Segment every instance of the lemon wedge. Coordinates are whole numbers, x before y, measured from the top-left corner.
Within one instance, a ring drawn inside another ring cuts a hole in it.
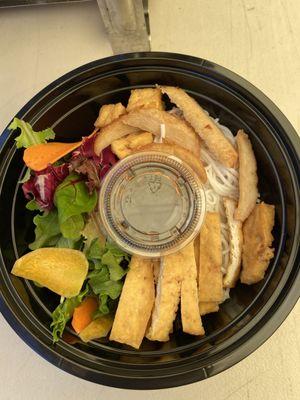
[[[32,280],[60,295],[60,296],[69,297],[78,296],[88,272],[88,262],[84,254],[80,251],[71,249],[59,248],[41,248],[28,253],[20,258],[16,261],[11,272],[15,275],[27,279]]]

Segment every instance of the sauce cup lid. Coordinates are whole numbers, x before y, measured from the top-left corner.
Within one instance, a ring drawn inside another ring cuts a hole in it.
[[[174,156],[164,153],[151,151],[137,153],[119,161],[107,174],[101,187],[99,199],[99,210],[104,229],[110,238],[127,252],[146,257],[158,257],[175,252],[187,245],[198,233],[203,222],[206,206],[205,193],[200,180],[194,171],[182,160]]]

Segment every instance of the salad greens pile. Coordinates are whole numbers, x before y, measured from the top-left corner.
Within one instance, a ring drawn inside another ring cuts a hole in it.
[[[44,247],[59,247],[75,249],[84,252],[89,263],[89,271],[81,292],[73,298],[62,299],[52,315],[52,325],[53,341],[56,342],[62,335],[67,323],[72,317],[75,308],[79,306],[87,296],[97,297],[99,305],[93,316],[95,318],[115,311],[122,288],[124,279],[130,259],[129,255],[121,250],[114,243],[98,239],[102,235],[96,225],[90,222],[96,214],[95,209],[98,197],[97,187],[89,181],[91,174],[81,173],[80,166],[87,162],[93,165],[93,177],[98,170],[98,180],[103,179],[103,167],[107,171],[113,163],[114,157],[106,148],[106,155],[99,157],[93,153],[93,138],[84,141],[83,148],[78,149],[68,158],[63,159],[54,165],[49,165],[45,170],[37,171],[26,170],[24,177],[20,182],[25,196],[28,200],[26,209],[37,212],[33,218],[35,239],[28,247],[32,250]],[[55,138],[55,134],[52,129],[47,129],[40,132],[35,132],[29,123],[15,118],[10,126],[13,130],[19,128],[21,132],[15,140],[18,148],[22,147],[27,148],[32,145],[43,143]]]

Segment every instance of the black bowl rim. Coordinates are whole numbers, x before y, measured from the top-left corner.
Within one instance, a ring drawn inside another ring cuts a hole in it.
[[[299,296],[300,282],[290,276],[285,283],[288,288],[288,294],[281,302],[275,301],[271,308],[281,309],[281,315],[275,314],[266,318],[270,311],[259,320],[259,326],[253,327],[247,334],[247,339],[239,347],[239,353],[233,352],[227,354],[223,353],[223,358],[216,361],[213,365],[201,368],[190,365],[190,369],[184,372],[173,371],[176,376],[176,382],[172,381],[173,373],[159,379],[155,377],[144,376],[123,377],[119,376],[116,380],[109,372],[106,377],[104,372],[94,371],[71,360],[55,351],[35,336],[25,328],[20,320],[13,312],[3,295],[0,298],[0,309],[7,321],[24,341],[37,352],[49,361],[68,372],[88,380],[116,387],[139,388],[158,388],[176,386],[200,380],[226,369],[238,362],[252,352],[271,336],[284,320],[295,304]],[[132,53],[109,57],[88,63],[67,73],[54,81],[32,98],[17,114],[17,118],[22,118],[34,105],[55,88],[79,74],[100,66],[108,65],[113,63],[140,58],[155,60],[169,60],[183,62],[187,64],[201,66],[210,71],[214,70],[220,75],[228,79],[249,92],[270,111],[288,134],[289,146],[293,154],[294,168],[299,171],[300,140],[292,126],[278,108],[260,91],[244,79],[225,68],[206,60],[180,54],[160,52],[148,52],[144,53]],[[299,250],[296,256],[297,249],[293,248],[295,262],[294,277],[299,273]],[[0,138],[0,150],[4,145],[9,135],[7,128]],[[299,173],[298,180],[294,181],[295,187],[299,189]],[[63,349],[60,343],[56,349]],[[299,213],[299,204],[297,203],[297,210]],[[268,324],[261,324],[267,320]]]

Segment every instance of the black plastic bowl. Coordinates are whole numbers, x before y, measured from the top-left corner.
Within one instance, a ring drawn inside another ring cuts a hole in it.
[[[272,102],[249,83],[226,69],[207,61],[183,55],[163,53],[135,53],[112,57],[90,63],[71,72],[54,82],[32,99],[16,116],[33,124],[36,130],[51,126],[56,130],[58,139],[74,141],[91,132],[100,105],[120,101],[126,103],[131,89],[146,86],[152,86],[156,83],[178,86],[186,90],[207,110],[235,132],[241,127],[249,134],[257,157],[259,177],[259,190],[263,200],[276,206],[275,246],[276,254],[263,281],[253,286],[239,285],[231,292],[231,298],[222,305],[219,312],[203,318],[207,336],[201,339],[180,333],[179,321],[175,322],[174,333],[170,342],[166,344],[145,341],[139,351],[105,341],[86,344],[81,343],[69,344],[63,340],[53,346],[50,328],[50,313],[58,303],[58,298],[45,289],[38,289],[29,282],[9,275],[14,261],[27,250],[27,244],[32,238],[32,214],[24,209],[25,204],[18,181],[24,170],[21,151],[15,149],[14,136],[6,129],[0,138],[1,144],[0,163],[1,167],[0,186],[1,311],[9,323],[25,342],[46,359],[68,372],[88,380],[111,386],[126,388],[161,388],[181,385],[204,379],[228,368],[252,352],[272,334],[287,316],[298,298],[300,286],[299,275],[299,157],[300,143],[296,133],[287,120]]]

